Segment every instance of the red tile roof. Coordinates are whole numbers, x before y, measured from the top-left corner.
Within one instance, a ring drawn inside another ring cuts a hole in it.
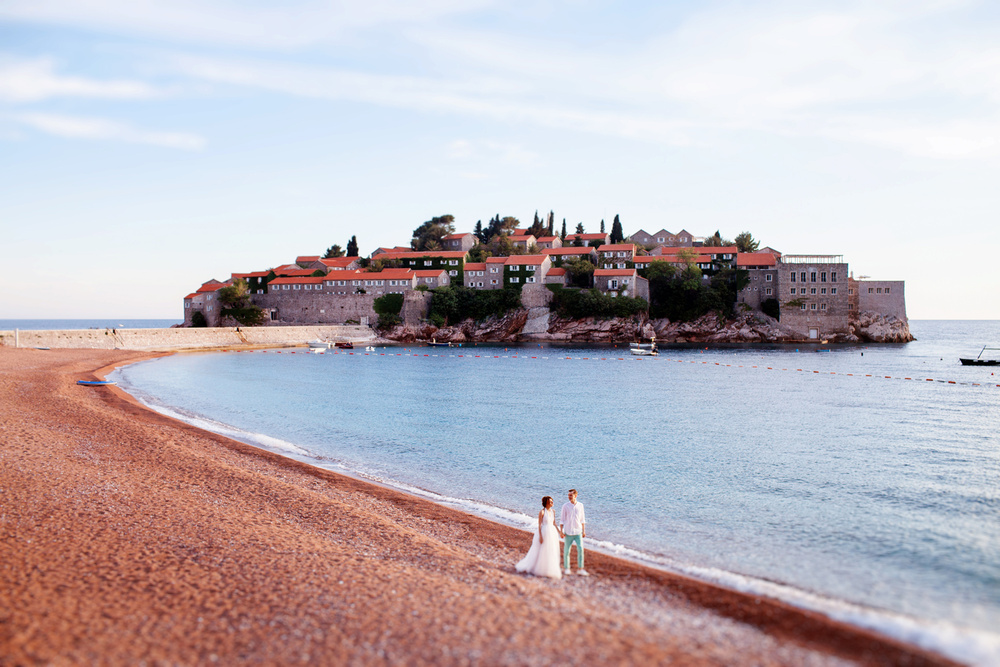
[[[529,229],[525,228],[516,228],[510,232],[510,236],[522,236],[527,235]]]
[[[200,294],[196,292],[197,293],[192,293],[184,297],[184,300],[186,300],[198,297]]]
[[[670,247],[664,246],[659,248],[661,254],[676,254],[685,250],[701,254],[737,254],[738,250],[737,246],[727,246],[713,247],[709,246],[693,247]]]
[[[344,257],[320,259],[319,261],[329,268],[335,268],[339,269],[344,268],[357,261],[358,257],[352,257],[342,256]]]
[[[298,268],[294,269],[276,269],[275,272],[276,276],[281,277],[288,277],[311,276],[316,271],[321,269],[305,269]]]
[[[556,267],[549,270],[547,274],[549,276],[564,276],[566,273],[566,269],[560,267]]]
[[[594,273],[595,277],[600,276],[631,276],[635,274],[635,269],[596,269]]]
[[[326,278],[322,276],[317,276],[313,277],[309,276],[296,276],[294,277],[279,277],[269,282],[268,285],[301,284],[321,284]]]
[[[598,252],[617,251],[627,251],[635,253],[635,244],[606,244],[598,247]]]
[[[486,259],[486,264],[505,264],[508,258],[509,257],[503,256],[499,257],[491,257]]]
[[[774,255],[770,253],[737,253],[737,266],[775,266],[777,261]]]
[[[485,270],[486,266],[485,262],[481,263],[467,263],[463,266],[465,271],[474,271]]]
[[[258,278],[267,277],[271,271],[255,271],[257,272],[241,273],[234,273],[231,275],[231,279],[242,278]]]
[[[533,265],[542,264],[547,259],[547,255],[523,255],[519,256],[512,256],[507,258],[506,265]]]
[[[412,278],[415,274],[414,270],[402,268],[388,268],[378,272],[358,272],[355,274],[349,274],[349,277],[344,279],[363,279],[367,280],[378,279],[407,280]],[[340,280],[339,273],[335,279]],[[327,279],[331,279],[328,274]]]
[[[608,235],[607,233],[590,233],[578,234],[572,233],[574,234],[567,234],[566,239],[568,241],[575,240],[578,236],[582,241],[599,240],[603,240],[607,239]]]
[[[432,269],[430,270],[417,270],[412,272],[418,277],[424,278],[429,277],[439,278],[442,273],[448,274],[445,269]]]
[[[204,293],[217,291],[223,287],[227,286],[228,283],[224,283],[216,281],[214,282],[207,282],[202,285],[197,291],[199,293]]]
[[[542,242],[552,242],[559,237],[553,236],[544,236],[542,237],[538,237],[537,241]]]
[[[453,233],[455,234],[450,234],[443,237],[444,240],[453,240],[460,239],[467,236],[471,236],[471,233]]]
[[[296,264],[308,263],[312,263],[316,262],[320,260],[320,256],[300,256],[296,258]]]
[[[541,249],[542,253],[548,256],[557,255],[566,255],[577,254],[581,255],[586,254],[591,254],[595,251],[594,248],[588,247],[564,247],[558,248],[547,248]]]
[[[408,251],[406,252],[388,252],[378,255],[377,258],[382,259],[419,259],[424,257],[431,258],[462,259],[468,254],[467,251]]]

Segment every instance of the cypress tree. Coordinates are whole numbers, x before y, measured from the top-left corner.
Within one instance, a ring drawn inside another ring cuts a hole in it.
[[[352,236],[347,245],[346,256],[351,257],[358,257],[359,253],[357,239],[356,241],[356,236]]]
[[[610,236],[610,243],[614,244],[623,243],[624,237],[622,227],[618,215],[616,214],[614,219]]]
[[[560,237],[562,241],[565,241],[565,239],[567,235],[567,228],[566,219],[564,218],[562,222],[562,225]]]

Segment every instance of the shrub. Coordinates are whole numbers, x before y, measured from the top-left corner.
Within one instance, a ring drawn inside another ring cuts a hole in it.
[[[389,329],[397,325],[402,321],[399,315],[403,306],[404,298],[402,294],[386,294],[375,299],[373,303],[373,308],[379,316],[376,326],[376,328],[383,330]]]
[[[583,290],[561,289],[553,290],[553,299],[551,307],[561,316],[573,319],[579,319],[587,317],[607,318],[614,317],[626,318],[645,312],[648,308],[648,304],[645,299],[621,296],[616,298],[595,289]]]
[[[429,313],[429,319],[434,322],[434,315],[439,316],[442,323],[456,323],[466,319],[480,321],[494,315],[502,315],[509,311],[521,307],[520,290],[509,288],[498,290],[476,290],[457,285],[433,289]]]

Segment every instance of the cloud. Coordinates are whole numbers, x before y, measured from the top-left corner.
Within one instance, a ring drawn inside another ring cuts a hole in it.
[[[42,113],[24,113],[8,116],[11,120],[52,135],[67,138],[80,139],[111,140],[151,145],[191,151],[201,150],[206,144],[204,138],[193,134],[177,132],[162,132],[139,130],[125,124],[98,118],[90,118]]]
[[[68,26],[128,36],[155,36],[166,40],[249,47],[257,49],[291,49],[336,41],[358,30],[386,24],[423,23],[453,14],[469,12],[491,4],[491,0],[364,0],[292,0],[282,3],[242,3],[235,0],[133,0],[123,3],[116,0],[5,0],[0,6],[0,20]]]
[[[35,102],[55,97],[74,97],[116,99],[148,99],[161,95],[154,87],[142,82],[122,80],[100,81],[79,77],[61,76],[55,73],[55,64],[49,57],[30,60],[17,60],[9,58],[0,58],[0,100],[16,103]]]

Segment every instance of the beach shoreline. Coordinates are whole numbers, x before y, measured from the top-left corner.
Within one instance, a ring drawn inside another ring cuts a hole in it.
[[[387,664],[543,664],[583,662],[717,664],[955,664],[937,655],[775,600],[750,595],[589,550],[588,568],[594,576],[549,582],[513,573],[513,566],[530,544],[529,533],[371,482],[323,469],[206,431],[156,412],[117,388],[78,387],[76,379],[98,379],[117,367],[163,354],[99,350],[41,350],[0,348],[0,430],[5,442],[0,469],[0,550],[0,661],[21,664],[60,662],[132,663],[140,660],[178,663],[246,661]]]

